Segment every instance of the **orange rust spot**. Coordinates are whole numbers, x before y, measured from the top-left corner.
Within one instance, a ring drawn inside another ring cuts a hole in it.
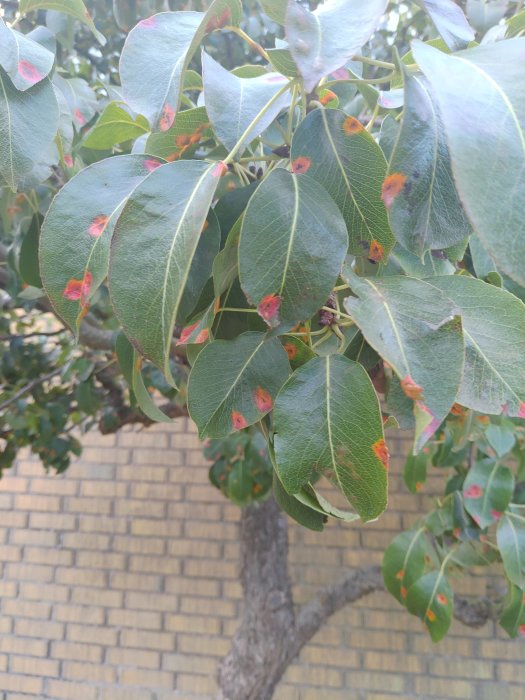
[[[395,578],[398,580],[403,580],[404,576],[405,573],[403,569],[400,569],[396,574]]]
[[[44,77],[35,66],[26,60],[20,60],[18,64],[18,72],[25,80],[33,85],[39,81]]]
[[[458,539],[460,539],[461,533],[461,529],[459,528],[455,528],[453,531],[454,536]]]
[[[343,123],[343,130],[346,135],[353,135],[362,132],[364,129],[364,127],[359,120],[352,116],[348,116]]]
[[[293,360],[296,356],[297,354],[297,347],[292,343],[287,343],[283,346],[288,356],[289,360]]]
[[[175,120],[175,111],[173,107],[169,104],[165,104],[163,108],[161,116],[159,120],[159,127],[162,132],[167,131],[173,124]]]
[[[213,176],[218,178],[224,176],[228,171],[228,166],[222,161],[218,161],[212,172]]]
[[[498,520],[501,518],[502,514],[502,512],[492,509],[491,512],[492,517],[496,520]]]
[[[423,388],[414,381],[410,375],[406,375],[402,381],[401,379],[401,386],[405,395],[409,398],[413,400],[418,400],[422,399]]]
[[[419,482],[416,482],[415,487],[416,492],[420,492],[421,491],[423,487],[423,483]]]
[[[519,632],[520,636],[525,636],[525,624],[521,624],[519,627]]]
[[[292,171],[295,174],[302,174],[306,173],[309,169],[311,165],[311,159],[305,156],[300,156],[293,161],[291,165]]]
[[[177,160],[179,159],[181,154],[178,152],[173,152],[166,157],[166,161],[168,162],[172,162]]]
[[[466,410],[464,407],[457,403],[454,403],[450,410],[450,414],[457,416],[463,415]]]
[[[487,415],[476,416],[475,420],[482,425],[486,426],[490,424],[490,419]]]
[[[436,619],[436,615],[432,610],[428,609],[427,609],[425,617],[430,621],[428,622],[434,622]]]
[[[209,334],[209,330],[206,328],[200,331],[193,342],[196,344],[200,344],[205,342],[208,340]]]
[[[80,280],[76,279],[69,279],[63,292],[63,295],[66,299],[74,301],[79,301],[83,304],[90,292],[92,285],[92,276],[91,272],[87,271],[84,276],[84,278]]]
[[[176,146],[180,148],[182,148],[189,145],[191,141],[191,136],[188,134],[181,134],[177,136],[176,135],[175,142]]]
[[[444,594],[438,593],[436,597],[437,602],[442,605],[448,605],[448,599]]]
[[[73,167],[74,163],[72,155],[68,154],[65,154],[63,157],[64,164],[69,168]]]
[[[209,223],[207,219],[204,223],[202,230],[202,232],[206,231],[208,229],[209,225]]]
[[[137,372],[141,370],[142,366],[142,359],[140,356],[136,358],[135,363],[135,369]]]
[[[518,417],[523,418],[525,418],[525,402],[522,401],[519,406],[518,415]]]
[[[253,395],[253,399],[255,404],[257,408],[260,412],[266,413],[272,409],[273,405],[273,401],[268,391],[263,388],[259,386],[254,390]]]
[[[222,28],[228,24],[231,20],[231,11],[229,8],[225,8],[221,14],[211,18],[210,19],[206,27],[206,33],[210,33],[214,31]]]
[[[97,239],[103,232],[109,220],[109,217],[105,215],[97,215],[93,220],[88,229],[89,235]]]
[[[232,191],[236,189],[236,185],[234,181],[231,181],[227,183],[226,188],[228,191]]]
[[[199,322],[193,324],[182,329],[181,334],[179,340],[177,340],[176,345],[182,345],[187,343],[189,338],[191,334],[197,327]]]
[[[86,123],[86,119],[80,110],[78,108],[74,111],[73,116],[74,118],[77,123],[82,126]]]
[[[338,98],[336,94],[332,91],[327,89],[321,92],[320,96],[320,100],[319,100],[322,105],[325,106],[331,102],[337,100]]]
[[[385,469],[388,470],[389,466],[389,452],[385,441],[382,437],[371,446],[376,456],[382,463]]]
[[[260,316],[271,326],[273,321],[277,321],[278,314],[281,302],[281,296],[271,294],[265,296],[258,305],[257,310]]]
[[[406,599],[407,595],[407,591],[406,587],[402,586],[400,588],[400,594],[403,599]]]
[[[190,136],[190,144],[197,144],[200,140],[201,136],[200,132],[196,132]]]
[[[374,262],[379,262],[383,259],[384,255],[384,248],[377,240],[373,239],[370,244],[368,255],[368,259]]]
[[[232,411],[231,417],[232,419],[232,425],[235,430],[240,430],[247,427],[247,422],[244,416],[240,412],[236,411]]]
[[[390,208],[398,194],[403,190],[407,179],[406,175],[399,173],[393,173],[386,177],[382,185],[381,198],[387,208]]]

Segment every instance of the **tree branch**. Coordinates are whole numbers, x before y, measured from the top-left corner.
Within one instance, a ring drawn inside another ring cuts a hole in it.
[[[39,377],[33,380],[19,390],[8,399],[0,404],[0,412],[23,396],[25,394],[31,391],[32,389],[48,380],[57,375],[62,371],[62,367],[58,367],[49,373]]]

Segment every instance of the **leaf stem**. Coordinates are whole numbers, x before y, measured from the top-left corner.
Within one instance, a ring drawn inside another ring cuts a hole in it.
[[[342,83],[359,84],[370,84],[370,85],[386,83],[391,81],[395,74],[395,70],[391,72],[382,77],[374,78],[348,78],[337,80],[329,81],[324,84],[323,87],[328,88]]]
[[[383,61],[359,55],[353,55],[352,60],[360,62],[366,64],[390,69],[395,71],[396,67],[394,63],[392,63]]]
[[[226,165],[232,162],[235,157],[253,128],[262,117],[270,108],[284,93],[290,89],[290,84],[294,81],[290,81],[278,91],[275,94],[258,113],[250,123],[226,158],[223,162]]]
[[[218,309],[217,313],[224,312],[246,313],[258,313],[256,309],[237,308],[231,307],[222,307]]]
[[[239,27],[230,25],[223,28],[236,34],[248,44],[250,48],[259,54],[263,58],[267,61],[270,62],[268,54],[262,46],[255,41],[245,32]]]
[[[376,103],[376,105],[373,111],[369,121],[366,127],[365,127],[368,132],[371,132],[374,126],[375,122],[376,119],[379,113],[380,107],[379,103]]]

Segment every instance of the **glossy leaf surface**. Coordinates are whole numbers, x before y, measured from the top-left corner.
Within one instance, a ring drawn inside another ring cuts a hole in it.
[[[449,48],[453,51],[463,48],[471,41],[475,40],[475,32],[470,26],[462,10],[454,0],[416,0],[418,5],[424,8],[432,20],[437,30]]]
[[[523,590],[525,587],[525,517],[514,513],[508,512],[501,517],[498,524],[497,533],[497,543],[502,557],[504,569],[507,576],[511,582]]]
[[[0,17],[0,65],[8,74],[17,90],[25,91],[48,76],[53,67],[55,57],[53,53],[29,36],[8,28]]]
[[[453,592],[442,571],[431,571],[415,581],[407,590],[406,604],[409,611],[422,619],[430,634],[432,641],[436,642],[442,639],[448,631],[452,620],[453,604]]]
[[[498,461],[490,459],[486,459],[477,462],[470,468],[463,486],[463,495],[465,508],[479,527],[484,528],[498,520],[506,509],[511,499],[514,488],[514,480],[511,470]]]
[[[385,551],[383,558],[382,571],[385,585],[389,591],[402,605],[406,604],[407,589],[422,575],[425,567],[425,555],[428,547],[428,543],[425,536],[425,527],[415,530],[407,531],[397,535]]]
[[[23,14],[36,10],[45,9],[54,10],[68,15],[78,20],[89,28],[97,39],[101,45],[105,45],[106,41],[103,35],[97,30],[91,17],[82,0],[20,0],[20,12]]]
[[[117,102],[112,102],[108,104],[92,129],[85,138],[82,145],[87,148],[97,149],[102,150],[111,148],[116,144],[135,139],[149,131],[149,126],[147,122],[143,117],[139,116],[135,118]]]

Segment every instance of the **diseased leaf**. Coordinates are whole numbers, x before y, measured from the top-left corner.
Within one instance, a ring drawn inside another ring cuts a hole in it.
[[[289,2],[285,20],[285,29],[290,51],[294,60],[300,71],[307,91],[312,91],[322,77],[346,64],[371,36],[386,8],[387,0],[328,0],[312,12],[299,2]]]
[[[455,305],[443,294],[437,295],[434,287],[425,282],[407,277],[387,277],[382,279],[360,278],[345,268],[345,274],[352,290],[358,296],[345,298],[344,306],[360,328],[369,344],[386,360],[400,379],[403,391],[414,403],[414,412],[416,421],[415,454],[419,451],[443,421],[455,401],[461,379],[464,351],[461,323],[457,320]]]
[[[514,638],[525,634],[525,596],[523,590],[517,586],[510,584],[505,607],[503,610],[499,621],[501,626],[507,633],[510,637]]]
[[[274,469],[273,484],[273,493],[276,501],[281,509],[294,520],[303,526],[315,531],[323,531],[327,516],[316,510],[302,503],[294,496],[288,494],[282,485]]]
[[[173,382],[169,364],[170,350],[174,328],[202,230],[223,168],[221,164],[210,164],[203,161],[181,161],[169,163],[153,172],[129,197],[117,223],[111,246],[109,281],[111,299],[116,314],[126,335],[139,350],[163,371],[168,381]]]
[[[290,104],[290,92],[288,91],[278,96],[279,92],[289,84],[288,79],[277,73],[265,73],[259,77],[245,78],[236,76],[225,69],[205,52],[202,52],[202,61],[204,96],[207,112],[217,137],[228,150],[232,150],[237,142],[241,142],[240,155],[253,138],[263,132],[274,120],[282,109]],[[257,118],[262,110],[273,99],[273,105]]]
[[[525,517],[511,512],[506,512],[499,520],[497,531],[497,544],[500,551],[503,562],[503,567],[508,578],[514,585],[518,586],[523,590],[525,587]]]
[[[276,169],[261,183],[253,195],[244,214],[239,249],[239,268],[241,285],[249,301],[256,306],[261,317],[273,328],[285,333],[300,321],[310,318],[326,301],[338,277],[348,246],[346,228],[340,212],[325,190],[308,176],[291,174],[283,169]]]
[[[404,247],[422,257],[426,251],[445,248],[457,244],[471,233],[470,225],[463,211],[453,180],[448,149],[445,139],[445,132],[437,106],[433,104],[426,79],[403,68],[405,89],[405,106],[402,126],[392,154],[389,166],[389,175],[386,181],[400,175],[405,178],[403,187],[393,199],[389,208],[389,220],[396,238]]]
[[[153,131],[167,131],[172,125],[179,108],[183,88],[184,72],[205,35],[227,25],[238,25],[242,17],[242,6],[239,0],[214,0],[206,12],[162,12],[139,22],[129,33],[123,48],[120,61],[120,73],[125,99],[132,109],[147,118]]]
[[[514,488],[514,479],[511,471],[508,467],[501,465],[499,461],[491,459],[485,459],[475,463],[469,470],[463,486],[463,495],[465,508],[480,528],[484,528],[498,520],[506,509],[511,499]]]
[[[38,254],[40,231],[42,220],[41,216],[38,214],[33,216],[30,226],[24,237],[20,247],[19,266],[20,275],[23,281],[27,284],[38,288],[42,288],[42,281],[39,268]]]
[[[374,139],[357,119],[339,110],[318,110],[313,111],[301,123],[294,134],[291,152],[292,168],[294,172],[307,174],[321,184],[333,198],[342,213],[348,230],[351,254],[358,256],[366,256],[378,262],[386,259],[395,242],[388,220],[387,213],[381,197],[381,189],[387,170],[387,165],[384,155]]]
[[[511,293],[479,280],[461,275],[428,279],[428,283],[439,289],[454,302],[461,316],[466,349],[464,369],[457,400],[461,405],[485,413],[525,417],[525,356],[523,349],[525,334],[525,305]]]
[[[428,542],[425,535],[425,527],[418,528],[420,529],[403,532],[395,537],[384,553],[382,567],[383,578],[387,589],[402,605],[406,605],[407,590],[423,573],[425,566],[425,557],[428,547]]]
[[[471,41],[475,40],[475,35],[474,31],[470,26],[460,6],[453,0],[415,0],[420,7],[424,8],[432,20],[437,30],[449,48],[453,51],[463,48]]]
[[[403,475],[406,486],[413,494],[417,493],[422,489],[427,477],[427,468],[429,457],[424,451],[416,455],[408,455],[405,462]]]
[[[188,411],[198,428],[200,437],[219,438],[258,422],[272,409],[276,395],[290,373],[287,355],[277,338],[268,339],[264,333],[248,332],[231,341],[217,340],[205,346],[198,356],[192,369],[188,385]]]
[[[149,131],[149,126],[146,120],[139,115],[136,119],[124,108],[120,105],[124,103],[110,102],[106,107],[94,126],[87,135],[82,143],[82,147],[102,150],[111,148],[115,145],[126,141],[135,139]]]
[[[7,73],[18,90],[24,91],[43,80],[52,70],[55,57],[53,53],[31,37],[8,28],[0,17],[0,65]],[[39,29],[46,31],[43,27]]]
[[[101,45],[105,45],[106,40],[102,34],[97,30],[91,17],[82,0],[20,0],[19,10],[22,15],[36,10],[45,9],[55,10],[68,15],[78,20],[84,24],[90,29]]]
[[[181,158],[192,157],[201,140],[205,140],[212,135],[211,125],[204,107],[199,107],[179,112],[175,121],[167,131],[150,134],[147,141],[145,149],[147,153],[161,157],[171,162]]]
[[[40,240],[40,264],[44,288],[55,310],[72,331],[77,335],[80,321],[87,310],[92,296],[106,278],[108,271],[110,243],[116,221],[129,195],[161,162],[138,155],[124,155],[100,161],[82,170],[62,188],[51,204],[43,225]]]
[[[280,391],[275,404],[274,419],[276,461],[280,480],[289,494],[297,493],[316,473],[325,473],[341,491],[364,521],[376,519],[386,507],[387,491],[388,450],[384,438],[378,400],[369,377],[362,366],[338,354],[311,360],[297,370]]]
[[[94,117],[98,110],[98,104],[96,94],[86,81],[80,78],[65,79],[56,73],[53,78],[53,82],[55,86],[63,95],[69,107],[75,127],[79,130],[89,122]]]
[[[447,55],[420,42],[415,42],[413,49],[416,60],[429,81],[433,97],[437,101],[445,128],[457,190],[473,229],[500,270],[504,272],[521,285],[525,287],[525,237],[516,235],[522,226],[525,213],[525,89],[521,74],[522,57],[525,51],[525,37],[485,45],[452,55]]]
[[[440,641],[446,634],[452,621],[453,603],[453,592],[442,570],[427,573],[413,583],[408,589],[406,599],[406,604],[408,611],[422,619],[429,632],[433,642]]]
[[[46,78],[22,92],[16,89],[4,70],[0,67],[0,174],[14,192],[22,178],[29,173],[52,142],[58,128],[59,116],[58,104],[50,80]]]

